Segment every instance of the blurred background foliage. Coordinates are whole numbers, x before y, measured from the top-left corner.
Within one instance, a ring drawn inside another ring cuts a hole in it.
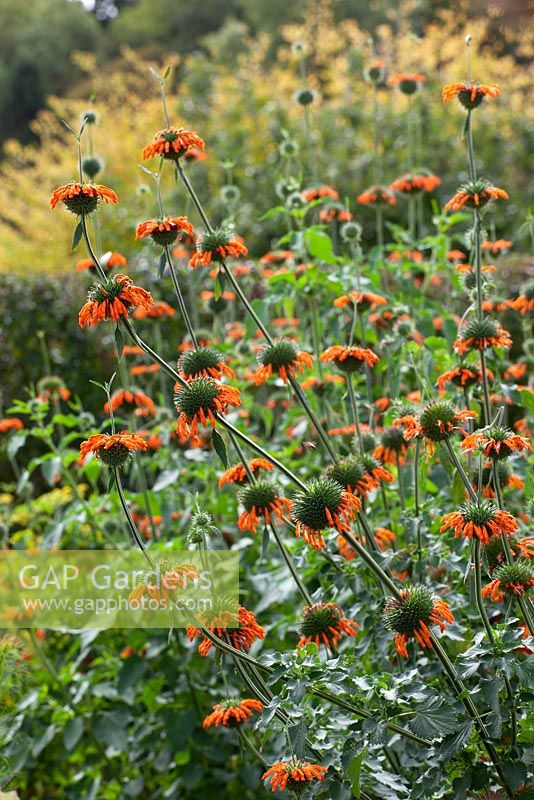
[[[125,7],[106,27],[77,3],[62,0],[39,0],[23,6],[28,25],[13,22],[13,2],[0,0],[0,38],[13,30],[12,53],[2,79],[9,84],[9,70],[18,75],[18,90],[11,88],[11,105],[21,116],[26,97],[22,75],[28,76],[37,106],[39,87],[55,77],[58,94],[51,96],[29,124],[30,141],[19,123],[18,138],[5,139],[0,170],[0,272],[61,272],[71,268],[70,244],[72,221],[67,214],[57,214],[52,225],[47,199],[53,187],[74,177],[75,155],[74,144],[59,119],[75,125],[93,94],[101,122],[95,133],[95,150],[107,166],[98,179],[112,186],[120,195],[120,209],[102,213],[107,249],[131,249],[135,222],[154,206],[154,198],[142,193],[145,177],[139,169],[140,148],[162,124],[157,86],[147,67],[173,64],[170,108],[173,122],[196,129],[208,143],[209,161],[193,167],[203,172],[204,199],[216,214],[219,189],[224,176],[219,160],[235,161],[234,178],[243,195],[238,226],[254,248],[257,218],[276,201],[274,189],[281,165],[277,153],[282,127],[303,144],[302,110],[292,97],[302,83],[292,44],[307,43],[308,81],[318,93],[311,114],[321,180],[329,182],[350,199],[372,181],[371,93],[361,71],[371,54],[369,19],[364,29],[354,18],[336,19],[343,13],[356,15],[357,3],[311,2],[304,22],[287,22],[273,32],[260,29],[277,18],[277,5],[247,4],[247,21],[229,16],[236,0],[216,4],[217,14],[208,14],[210,3],[202,4],[202,13],[211,18],[208,26],[197,13],[198,30],[189,20],[193,7],[169,0],[152,3],[141,0]],[[426,6],[409,1],[396,7],[379,2],[373,12],[379,26],[373,30],[374,52],[387,63],[389,72],[419,70],[429,79],[416,101],[419,137],[416,163],[446,177],[440,199],[446,198],[464,176],[465,161],[461,142],[461,114],[450,114],[440,101],[441,84],[463,78],[465,71],[461,41],[467,29],[475,39],[473,77],[486,83],[497,82],[503,87],[499,102],[484,107],[477,130],[477,150],[483,171],[512,194],[499,226],[504,231],[531,202],[528,162],[534,124],[526,98],[532,75],[516,62],[529,57],[529,41],[522,28],[501,27],[511,40],[508,54],[497,57],[485,43],[498,14],[468,20],[460,2],[448,9],[433,4],[421,37],[413,32],[413,19],[421,26]],[[405,98],[386,86],[380,93],[381,126],[384,136],[385,180],[392,180],[405,169]],[[58,13],[58,25],[39,29],[39,16]],[[33,81],[30,55],[37,58],[39,81]],[[209,32],[221,13],[221,28]],[[16,121],[1,113],[9,129]],[[266,247],[264,226],[259,248]],[[300,15],[298,2],[290,14]],[[13,102],[17,90],[23,96]]]

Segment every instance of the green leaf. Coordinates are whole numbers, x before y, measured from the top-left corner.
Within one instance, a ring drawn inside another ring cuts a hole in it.
[[[119,363],[122,358],[124,346],[124,337],[121,329],[117,326],[115,329],[115,344],[117,351],[117,355]]]
[[[147,668],[147,662],[135,654],[125,660],[118,676],[118,692],[121,695],[129,688],[139,683]]]
[[[193,708],[183,711],[170,707],[163,710],[164,727],[167,737],[172,747],[177,751],[183,750],[186,746],[190,737],[196,729],[198,724],[196,713]]]
[[[534,395],[531,391],[524,390],[519,393],[521,400],[523,406],[534,416]]]
[[[24,445],[26,438],[26,432],[22,432],[13,435],[9,438],[6,447],[6,451],[9,459],[13,459],[20,448]]]
[[[462,724],[462,726],[458,732],[447,736],[443,740],[438,751],[443,760],[448,761],[458,752],[466,746],[470,739],[473,725],[472,721],[470,720]]]
[[[228,464],[227,454],[226,450],[226,446],[223,438],[219,432],[215,428],[212,433],[212,441],[214,448],[222,463],[225,469],[227,468]]]
[[[336,257],[333,250],[333,244],[330,236],[322,231],[307,230],[304,237],[311,256],[318,259],[328,264],[332,264],[336,263]]]
[[[448,341],[443,337],[432,336],[428,336],[424,341],[424,345],[433,350],[448,349],[449,345]]]
[[[435,702],[430,705],[417,711],[410,723],[410,729],[417,735],[424,738],[432,739],[441,738],[446,735],[452,733],[458,729],[458,725],[455,712],[446,704],[439,704],[437,706]]]
[[[93,730],[98,739],[109,745],[119,752],[126,752],[128,748],[128,735],[126,726],[130,720],[130,713],[122,710],[107,712],[98,717],[93,726]]]
[[[527,781],[528,775],[526,767],[522,762],[510,762],[504,762],[502,766],[503,772],[512,789],[515,789]]]
[[[283,206],[276,206],[268,211],[259,218],[259,221],[267,220],[273,217],[282,213],[286,213],[287,209]]]
[[[81,218],[76,225],[73,234],[71,246],[71,251],[75,251],[82,237],[83,233],[83,226]]]
[[[42,463],[41,470],[44,478],[50,486],[54,486],[60,474],[61,458],[55,456],[50,458]]]
[[[152,492],[157,492],[162,490],[175,483],[180,473],[178,469],[172,470],[165,470],[160,474],[158,478],[155,482],[152,487]]]
[[[63,738],[65,749],[69,752],[73,750],[79,741],[84,731],[84,721],[83,717],[76,717],[69,720],[66,725],[63,732]]]
[[[361,794],[361,770],[364,759],[367,753],[367,745],[352,759],[347,769],[347,776],[351,784],[352,793],[355,798],[360,798]]]
[[[55,737],[57,728],[55,724],[50,724],[41,734],[36,740],[35,738],[32,748],[32,755],[35,757],[39,756],[40,754],[45,748],[53,739]]]
[[[304,757],[306,744],[307,728],[306,720],[303,718],[295,724],[288,726],[287,731],[295,755],[300,758]]]

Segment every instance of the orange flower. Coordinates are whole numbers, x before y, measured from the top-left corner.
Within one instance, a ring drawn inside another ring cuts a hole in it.
[[[145,539],[149,540],[152,535],[152,530],[151,521],[153,526],[159,526],[163,521],[163,517],[159,515],[154,515],[150,517],[146,514],[132,512],[132,517],[140,533]]]
[[[194,132],[190,132],[183,128],[170,127],[156,133],[153,140],[144,147],[142,151],[142,159],[144,160],[156,157],[162,157],[167,159],[176,160],[187,154],[190,148],[195,148],[201,151],[205,149],[205,142]]]
[[[248,651],[256,639],[264,639],[266,630],[257,623],[254,613],[239,605],[237,618],[231,612],[216,613],[211,612],[209,617],[200,620],[216,636],[223,639],[228,639],[235,649]],[[206,656],[213,646],[212,641],[202,633],[201,629],[190,626],[186,632],[191,643],[195,638],[202,638],[198,651],[201,656]]]
[[[504,602],[505,598],[515,596],[524,597],[534,585],[534,573],[529,560],[523,559],[519,559],[510,564],[503,564],[496,567],[493,573],[494,579],[482,589],[482,596],[497,602]]]
[[[499,187],[495,187],[485,180],[479,180],[468,182],[463,184],[452,198],[446,203],[444,207],[446,211],[460,211],[463,207],[474,208],[481,208],[493,200],[503,199],[508,201],[509,197],[507,192]]]
[[[104,406],[105,413],[109,414],[110,410],[115,411],[122,407],[128,413],[135,411],[137,416],[145,416],[155,413],[155,406],[154,402],[149,396],[138,390],[119,390],[112,395],[111,402],[106,402]]]
[[[500,93],[500,89],[494,85],[489,86],[487,85],[469,82],[461,82],[452,84],[445,86],[442,91],[442,97],[444,102],[448,102],[456,97],[467,110],[473,109],[480,105],[485,97],[496,98]]]
[[[504,376],[506,380],[514,379],[515,381],[520,380],[524,376],[527,371],[528,365],[524,362],[520,363],[512,364],[505,370]]]
[[[190,146],[184,154],[184,158],[188,161],[203,161],[207,160],[208,156],[206,152],[194,146]]]
[[[326,767],[315,765],[298,758],[293,758],[289,761],[283,762],[278,762],[272,765],[262,776],[263,781],[270,781],[271,789],[274,793],[277,790],[283,791],[287,790],[292,791],[304,789],[304,783],[310,783],[315,780],[323,781],[325,775],[328,771]]]
[[[164,218],[155,220],[153,219],[139,223],[136,229],[136,240],[150,236],[155,243],[163,247],[174,243],[180,233],[184,233],[188,236],[194,236],[194,227],[185,216],[171,217],[167,215]]]
[[[361,507],[361,500],[353,493],[345,490],[337,481],[327,477],[323,477],[309,482],[306,488],[297,492],[293,499],[292,519],[296,524],[296,538],[302,537],[306,543],[316,550],[322,549],[326,544],[322,535],[323,530],[332,528],[341,533],[350,531],[350,523],[356,516]]]
[[[109,252],[100,257],[99,262],[104,271],[108,272],[113,268],[124,267],[127,263],[127,259],[121,254],[117,252]],[[92,258],[82,258],[76,264],[76,271],[81,272],[87,270],[96,271],[95,265]]]
[[[442,183],[441,179],[435,175],[422,173],[422,174],[407,173],[390,184],[390,191],[395,192],[399,192],[405,194],[411,194],[423,192],[431,193]]]
[[[396,539],[394,532],[386,528],[378,527],[374,533],[374,539],[379,549],[384,552],[390,549],[394,543]],[[336,542],[339,552],[347,561],[353,560],[357,554],[344,538],[340,535],[337,539]],[[363,537],[363,541],[365,542],[365,537]]]
[[[226,484],[242,484],[248,481],[248,477],[244,465],[240,462],[226,470],[220,477],[218,482],[219,488]],[[263,458],[253,458],[248,464],[248,468],[253,475],[262,470],[272,471],[274,468],[272,463]]]
[[[272,319],[273,326],[278,327],[298,327],[300,324],[300,319],[296,317],[280,317]]]
[[[520,312],[523,317],[530,311],[534,311],[534,281],[529,281],[523,286],[520,294],[516,299],[508,302],[508,306],[513,309]]]
[[[241,701],[237,700],[227,700],[213,706],[213,711],[203,720],[203,728],[208,728],[212,726],[218,727],[220,726],[233,728],[240,725],[252,717],[254,711],[261,712],[263,708],[262,702],[254,699],[246,699]]]
[[[468,452],[476,450],[481,450],[486,458],[501,459],[509,457],[514,452],[518,452],[531,449],[531,445],[528,439],[514,433],[506,427],[495,426],[486,429],[476,431],[464,439],[461,444],[462,449]]]
[[[502,328],[500,324],[489,318],[485,318],[481,320],[474,319],[465,326],[461,332],[459,338],[455,341],[453,346],[455,351],[461,355],[473,350],[481,351],[494,347],[510,348],[512,344],[512,340],[508,331]]]
[[[265,264],[282,263],[289,260],[294,260],[295,254],[290,250],[285,250],[283,251],[271,251],[265,254],[260,258],[260,263]]]
[[[464,252],[457,249],[454,249],[447,252],[447,259],[451,261],[464,261],[467,259],[467,255]]]
[[[138,430],[138,435],[145,440],[147,444],[149,449],[153,450],[157,450],[164,445],[163,438],[157,433],[147,430]]]
[[[394,465],[398,462],[403,463],[408,447],[408,443],[404,437],[403,433],[399,426],[394,425],[382,431],[380,443],[373,451],[373,457],[385,464]]]
[[[415,437],[424,437],[427,451],[433,453],[435,443],[445,441],[456,431],[462,433],[463,429],[460,424],[476,416],[471,410],[458,410],[448,400],[435,400],[424,406],[417,418],[412,415],[406,415],[393,421],[394,426],[402,426],[404,430],[404,438],[408,441]]]
[[[160,366],[157,364],[151,364],[149,365],[139,365],[131,368],[129,373],[133,376],[148,374],[152,374],[157,372],[160,370]]]
[[[223,300],[231,301],[236,300],[236,295],[233,293],[226,290],[222,292],[217,300],[214,292],[210,290],[203,290],[200,294],[201,300],[208,301],[214,301],[215,303],[219,303]],[[236,321],[235,326],[239,326],[241,324]]]
[[[353,220],[353,214],[340,203],[336,203],[320,210],[319,215],[320,221],[324,223],[330,223],[336,220],[339,222],[345,222]]]
[[[513,247],[513,243],[510,240],[500,239],[495,241],[484,241],[481,246],[482,250],[488,250],[494,255],[504,252]]]
[[[280,497],[276,486],[268,480],[260,479],[244,486],[239,493],[239,502],[244,508],[238,519],[238,526],[241,531],[246,531],[255,534],[261,517],[266,524],[270,524],[273,516],[283,519],[284,513],[291,509],[292,505],[291,501],[284,497]]]
[[[198,446],[200,439],[198,432],[198,425],[215,427],[217,422],[216,415],[225,413],[230,405],[236,407],[241,403],[239,389],[219,383],[212,378],[200,377],[194,379],[186,386],[177,387],[175,394],[175,404],[179,415],[176,427],[176,433],[184,440],[191,438],[192,447]]]
[[[69,400],[71,396],[70,390],[66,387],[61,378],[54,376],[46,376],[37,383],[38,393],[36,399],[44,403],[48,403],[51,398],[59,398],[65,402]]]
[[[456,367],[438,376],[436,382],[441,394],[445,393],[447,384],[451,383],[455,386],[463,388],[468,388],[477,383],[481,383],[482,377],[480,370],[475,371],[465,367]],[[489,379],[493,381],[493,374],[488,372]]]
[[[416,93],[422,83],[426,82],[426,76],[419,73],[399,73],[391,76],[389,82],[391,85],[398,86],[401,92],[407,95],[412,95]]]
[[[88,300],[79,312],[79,321],[80,327],[95,326],[101,321],[112,320],[116,322],[122,317],[127,317],[132,308],[137,307],[148,309],[154,304],[150,293],[140,287],[135,286],[129,276],[118,274],[104,283],[96,284],[89,290]]]
[[[296,647],[301,647],[313,641],[318,647],[322,645],[335,649],[342,636],[352,637],[356,636],[360,626],[355,620],[344,617],[342,609],[337,603],[329,602],[318,602],[311,605],[304,606],[299,630],[301,636]]]
[[[236,259],[240,257],[248,255],[248,250],[244,243],[240,237],[232,238],[230,232],[223,228],[219,228],[208,232],[198,237],[196,251],[192,256],[189,262],[189,267],[194,268],[201,266],[210,266],[212,261],[221,262],[228,258],[232,258]]]
[[[106,203],[118,203],[118,198],[116,193],[104,185],[82,184],[75,182],[61,186],[54,190],[50,199],[50,205],[52,209],[56,207],[59,202],[62,202],[69,211],[76,215],[89,214],[96,210],[99,200],[103,200]]]
[[[415,263],[420,263],[423,259],[423,255],[420,251],[416,250],[393,250],[388,256],[388,260],[395,262],[399,261],[402,259],[413,261]]]
[[[187,380],[189,380],[200,377],[210,377],[216,380],[221,380],[223,376],[233,379],[235,379],[235,372],[225,363],[223,355],[217,350],[209,346],[199,346],[198,348],[185,350],[178,361],[178,368],[181,376]]]
[[[306,391],[310,389],[319,394],[330,384],[344,384],[345,382],[343,376],[336,375],[324,374],[322,380],[316,376],[312,376],[303,381],[301,385],[301,388]]]
[[[166,316],[171,317],[175,316],[175,309],[170,306],[169,304],[161,300],[152,302],[154,303],[148,308],[140,308],[136,309],[133,315],[135,319],[158,318],[162,318]]]
[[[488,544],[492,534],[508,533],[514,533],[518,527],[517,521],[509,512],[498,509],[488,500],[482,500],[475,503],[469,503],[461,507],[458,511],[450,513],[441,518],[440,533],[452,528],[456,537],[469,538],[477,537],[484,544]]]
[[[359,310],[365,311],[370,310],[374,310],[379,306],[386,305],[387,303],[386,299],[379,295],[369,292],[353,291],[349,294],[341,296],[335,299],[333,303],[334,307],[341,308],[345,307],[351,303],[359,307]]]
[[[295,378],[298,372],[303,373],[305,368],[313,366],[313,356],[306,352],[298,350],[295,344],[290,339],[281,339],[270,344],[261,349],[258,355],[259,366],[252,376],[253,383],[258,386],[264,383],[275,374],[286,384],[290,378]]]
[[[311,202],[314,200],[328,197],[335,201],[339,200],[339,195],[337,191],[328,185],[323,185],[317,187],[306,189],[301,192],[302,198],[307,202]]]
[[[22,421],[18,418],[12,417],[14,418],[6,418],[0,419],[0,433],[7,432],[13,430],[20,430],[24,429],[24,425]]]
[[[89,439],[81,443],[80,448],[80,454],[83,461],[91,453],[104,462],[107,466],[114,467],[122,466],[128,459],[132,453],[138,450],[145,451],[148,447],[147,442],[137,434],[125,432],[113,434],[96,434],[89,437]]]
[[[384,467],[370,454],[362,454],[360,457],[365,468],[365,475],[375,482],[377,488],[379,487],[381,482],[389,483],[393,482],[393,475]]]
[[[406,646],[411,637],[415,638],[422,648],[432,648],[431,633],[428,626],[435,623],[443,632],[447,624],[454,622],[454,618],[448,604],[440,599],[435,598],[427,587],[419,585],[412,585],[400,592],[400,598],[389,598],[384,608],[384,623],[387,628],[395,632],[395,647],[398,654],[404,657],[409,657]]]
[[[396,202],[396,196],[386,187],[375,184],[357,196],[357,202],[362,205],[394,205]]]
[[[127,263],[127,259],[123,255],[118,252],[112,252],[108,257],[104,256],[101,262],[105,268],[113,268],[124,267]]]
[[[354,346],[349,347],[347,346],[336,345],[328,348],[320,357],[321,361],[332,362],[341,370],[347,372],[352,372],[359,371],[364,364],[372,368],[379,362],[379,358],[371,349]]]

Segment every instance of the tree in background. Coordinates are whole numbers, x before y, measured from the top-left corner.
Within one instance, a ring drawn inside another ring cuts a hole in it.
[[[45,104],[48,94],[64,92],[67,87],[79,78],[80,73],[73,69],[70,59],[72,49],[94,50],[98,44],[99,27],[94,17],[86,12],[81,4],[57,0],[34,0],[22,3],[11,0],[0,0],[0,50],[2,57],[0,64],[0,142],[13,135],[28,139],[27,123]]]

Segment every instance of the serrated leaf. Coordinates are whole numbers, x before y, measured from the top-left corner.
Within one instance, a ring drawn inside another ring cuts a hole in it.
[[[534,655],[530,655],[522,661],[514,660],[511,665],[514,675],[516,676],[520,683],[524,685],[530,689],[534,689]]]
[[[413,733],[423,738],[432,739],[441,738],[446,735],[452,733],[458,729],[458,725],[455,712],[448,706],[444,704],[437,705],[433,704],[421,709],[417,711],[409,726]]]
[[[212,433],[212,441],[214,448],[222,463],[225,469],[227,468],[228,464],[227,454],[226,447],[224,440],[220,433],[215,429],[214,429]]]
[[[75,251],[82,237],[83,233],[83,226],[81,218],[74,228],[71,246],[71,251]]]
[[[468,742],[470,738],[473,725],[472,721],[470,720],[462,724],[462,726],[458,732],[445,737],[439,747],[438,750],[440,756],[443,760],[448,761],[452,758],[452,756],[464,747]]]
[[[504,762],[502,765],[503,772],[512,789],[515,789],[527,781],[528,775],[526,767],[523,763],[517,761],[515,762]]]

